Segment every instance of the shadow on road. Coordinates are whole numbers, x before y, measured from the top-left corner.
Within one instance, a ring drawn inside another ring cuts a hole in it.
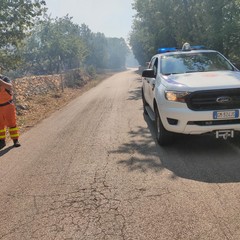
[[[112,153],[126,153],[130,156],[129,159],[117,162],[121,165],[124,165],[128,167],[129,171],[142,171],[144,172],[149,170],[157,172],[167,169],[173,173],[172,178],[179,177],[203,182],[214,183],[221,183],[240,182],[240,149],[238,144],[234,144],[233,140],[227,140],[217,139],[210,135],[196,136],[192,135],[177,135],[175,141],[171,146],[160,147],[156,141],[155,128],[153,123],[148,116],[144,115],[148,128],[139,127],[136,131],[128,132],[131,138],[130,142],[124,144]],[[141,98],[141,87],[130,93],[129,100],[137,100]],[[137,140],[141,136],[141,141]]]
[[[12,146],[10,146],[1,150],[0,151],[0,157],[4,155],[9,152],[12,148],[15,148]]]
[[[139,76],[134,80],[140,83],[141,85],[135,89],[130,91],[129,92],[129,96],[127,100],[137,100],[142,99],[142,90],[141,92],[142,88],[142,80],[141,76]]]
[[[130,91],[129,90],[130,95],[128,99],[126,100],[138,100],[142,98],[141,89],[141,87],[138,87],[137,89]]]

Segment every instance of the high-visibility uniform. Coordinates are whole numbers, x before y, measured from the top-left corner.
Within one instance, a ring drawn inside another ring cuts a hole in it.
[[[0,140],[5,140],[6,138],[6,128],[8,128],[9,133],[12,140],[16,140],[19,136],[19,132],[16,121],[16,111],[15,106],[13,102],[13,98],[12,93],[4,88],[5,87],[0,86]],[[10,79],[7,78],[0,75],[0,78],[4,81],[8,83],[11,83]]]

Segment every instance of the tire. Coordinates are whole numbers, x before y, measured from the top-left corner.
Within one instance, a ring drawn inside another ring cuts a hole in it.
[[[148,105],[145,99],[143,89],[142,90],[142,96],[143,106],[143,110],[144,114],[148,115],[147,111],[146,110],[146,106],[148,106]]]
[[[156,134],[157,142],[162,146],[167,145],[173,142],[173,133],[166,130],[163,125],[161,120],[159,112],[156,106],[155,108],[155,118]]]

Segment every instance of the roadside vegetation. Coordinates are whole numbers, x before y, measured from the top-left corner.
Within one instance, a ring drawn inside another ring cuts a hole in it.
[[[93,33],[85,23],[79,25],[74,23],[72,18],[68,16],[53,19],[46,14],[47,7],[45,1],[35,0],[2,0],[0,7],[0,29],[1,33],[0,46],[0,65],[3,72],[13,78],[30,75],[45,75],[62,73],[74,69],[81,69],[93,76],[97,72],[101,72],[106,69],[111,70],[120,70],[125,68],[125,63],[129,50],[128,46],[123,38],[108,38],[102,33]]]
[[[165,47],[176,47],[181,48],[184,42],[188,42],[192,45],[203,45],[207,48],[218,50],[233,61],[239,65],[240,61],[240,0],[220,0],[216,1],[210,0],[160,0],[135,0],[133,6],[136,11],[136,13],[130,37],[130,43],[134,54],[139,63],[144,66],[146,62],[150,60],[151,56],[155,54],[158,48]]]
[[[47,6],[45,0],[1,0],[0,9],[0,30],[1,34],[0,43],[0,74],[6,75],[12,79],[15,86],[17,81],[21,86],[15,89],[15,102],[17,109],[18,121],[22,132],[33,126],[53,112],[62,107],[79,95],[98,84],[103,79],[110,76],[113,72],[125,69],[125,64],[126,60],[129,56],[130,51],[128,46],[123,38],[108,38],[102,33],[93,33],[85,23],[79,25],[74,23],[72,17],[67,15],[63,17],[54,19],[47,15]],[[38,92],[39,84],[30,80],[40,75],[44,75],[47,79],[53,78],[60,75],[62,80],[62,88],[57,91],[46,91],[46,93]],[[34,96],[28,96],[27,92],[23,91],[25,81],[21,81],[23,78],[28,80],[34,89]]]
[[[91,75],[104,69],[124,69],[126,59],[130,51],[128,46],[123,38],[108,38],[102,33],[93,33],[85,23],[77,25],[69,15],[54,19],[47,15],[47,6],[44,0],[2,0],[0,7],[0,29],[1,33],[0,46],[0,60],[1,72],[9,75],[13,78],[29,75],[40,75],[60,73],[74,69],[83,69]],[[192,45],[204,45],[208,48],[218,50],[238,65],[240,61],[240,0],[220,0],[216,1],[208,0],[147,0],[135,0],[132,5],[136,12],[129,38],[131,49],[140,64],[144,65],[160,47],[181,47],[184,42],[188,42]]]

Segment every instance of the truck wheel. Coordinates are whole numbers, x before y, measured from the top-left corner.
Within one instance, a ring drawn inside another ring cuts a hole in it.
[[[143,90],[142,88],[142,94],[143,108],[144,114],[148,115],[147,111],[146,110],[146,106],[148,106],[147,102],[146,102]]]
[[[163,125],[157,107],[155,109],[155,120],[157,140],[159,144],[159,145],[163,146],[164,145],[170,144],[173,140],[173,133],[166,130]]]

